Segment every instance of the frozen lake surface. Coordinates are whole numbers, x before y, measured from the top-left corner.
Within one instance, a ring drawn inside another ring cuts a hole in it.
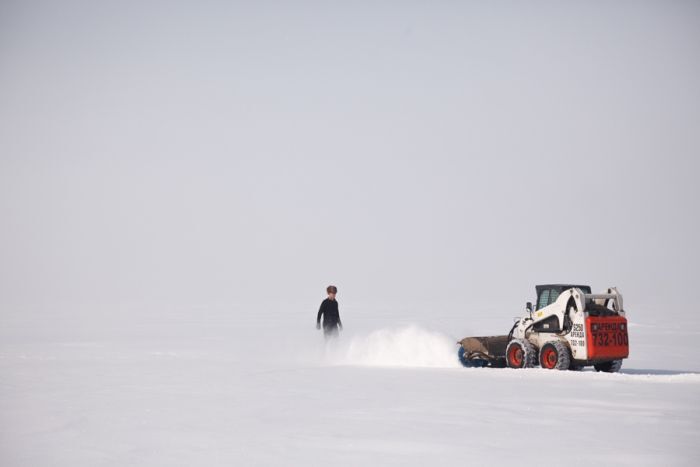
[[[464,369],[456,362],[456,340],[467,335],[507,332],[509,316],[460,316],[420,311],[340,308],[347,328],[338,341],[328,346],[314,327],[314,309],[293,308],[287,313],[263,309],[207,309],[163,312],[123,310],[89,310],[64,312],[53,315],[5,313],[0,333],[0,463],[6,467],[26,466],[321,465],[581,465],[698,465],[697,442],[700,438],[700,365],[694,357],[700,332],[698,321],[680,326],[652,326],[650,322],[630,315],[631,358],[625,361],[622,374],[498,369]]]

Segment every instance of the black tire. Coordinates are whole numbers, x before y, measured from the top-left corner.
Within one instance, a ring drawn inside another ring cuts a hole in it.
[[[513,339],[508,345],[506,349],[506,362],[508,367],[513,368],[531,368],[535,366],[537,352],[534,346],[528,341],[521,339]]]
[[[614,373],[619,372],[622,366],[622,359],[617,359],[619,360],[614,360],[602,363],[596,364],[594,366],[595,370],[598,372]]]
[[[585,368],[584,367],[583,365],[578,365],[572,364],[569,366],[569,370],[572,371],[581,371]]]
[[[546,343],[540,350],[539,355],[539,362],[541,367],[547,369],[566,370],[570,368],[571,364],[571,354],[569,348],[564,342],[558,341]]]

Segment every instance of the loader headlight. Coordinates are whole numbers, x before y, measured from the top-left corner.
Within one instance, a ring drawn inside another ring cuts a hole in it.
[[[625,323],[621,323],[620,325],[620,329],[621,331],[625,331],[626,327],[626,324]]]
[[[593,323],[591,326],[591,330],[594,331],[598,331],[599,329],[599,324],[597,323]]]

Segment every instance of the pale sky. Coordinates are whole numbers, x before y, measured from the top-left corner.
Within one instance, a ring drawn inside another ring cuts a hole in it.
[[[339,286],[339,299],[360,303],[454,300],[455,304],[489,301],[511,307],[533,297],[536,282],[587,282],[597,289],[619,285],[629,303],[653,307],[684,305],[700,279],[699,161],[700,149],[700,3],[696,2],[92,2],[0,2],[0,310],[124,304],[190,305],[317,300],[330,282]]]

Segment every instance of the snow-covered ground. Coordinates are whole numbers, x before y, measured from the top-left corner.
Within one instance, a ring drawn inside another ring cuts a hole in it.
[[[700,438],[700,365],[695,357],[700,323],[658,324],[631,317],[631,356],[619,374],[498,369],[464,369],[457,364],[455,340],[469,334],[500,333],[507,330],[509,316],[497,313],[471,316],[422,311],[340,306],[347,328],[336,343],[327,346],[314,327],[314,310],[299,306],[283,311],[278,307],[195,309],[155,313],[151,310],[74,310],[45,315],[38,313],[3,313],[0,331],[0,463],[3,467],[46,466],[389,465],[699,465],[697,443]]]

